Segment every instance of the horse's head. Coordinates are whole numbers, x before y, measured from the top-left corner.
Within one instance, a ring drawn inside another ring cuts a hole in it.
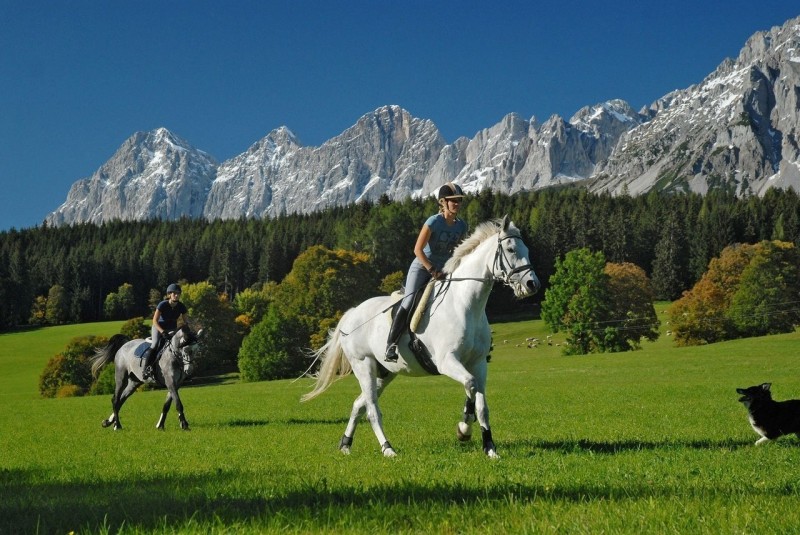
[[[493,275],[512,288],[516,297],[520,299],[534,294],[541,288],[541,284],[530,263],[528,248],[521,238],[520,232],[509,219],[506,214],[501,221],[497,247],[493,264]]]
[[[187,325],[183,325],[181,328],[171,334],[169,343],[172,349],[172,353],[173,357],[182,362],[184,370],[187,374],[191,374],[194,365],[193,362],[198,355],[198,344],[203,334],[202,328],[196,333],[191,330]]]
[[[180,352],[188,361],[192,357],[197,345],[201,338],[203,333],[202,329],[196,333],[191,330],[187,325],[183,325],[182,327],[173,333],[170,338],[170,344],[175,351]]]

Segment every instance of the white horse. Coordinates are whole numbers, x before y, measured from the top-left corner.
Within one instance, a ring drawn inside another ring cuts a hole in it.
[[[321,362],[313,390],[300,399],[306,401],[320,395],[336,380],[353,371],[361,387],[361,394],[354,402],[349,421],[338,448],[344,453],[349,454],[358,419],[365,412],[385,457],[397,455],[384,434],[381,413],[377,401],[381,393],[397,374],[423,376],[438,372],[462,384],[467,394],[463,420],[457,424],[457,435],[460,440],[471,440],[471,425],[476,418],[482,430],[483,450],[491,458],[498,457],[492,438],[485,393],[487,374],[487,359],[491,345],[491,334],[485,308],[494,281],[501,281],[512,288],[517,298],[528,297],[541,287],[530,263],[528,249],[520,237],[520,232],[506,217],[501,220],[482,223],[455,251],[445,267],[446,279],[435,283],[434,298],[427,306],[415,334],[426,348],[435,371],[408,348],[409,334],[403,334],[398,345],[400,359],[393,363],[383,361],[390,324],[383,313],[393,305],[390,295],[372,298],[347,311],[329,335],[328,341],[315,355]]]

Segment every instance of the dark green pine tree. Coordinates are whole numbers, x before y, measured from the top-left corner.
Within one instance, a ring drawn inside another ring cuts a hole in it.
[[[688,245],[681,219],[676,211],[670,210],[663,225],[660,237],[656,245],[651,278],[652,285],[657,299],[666,300],[673,300],[678,298],[684,290],[688,288],[689,254]]]

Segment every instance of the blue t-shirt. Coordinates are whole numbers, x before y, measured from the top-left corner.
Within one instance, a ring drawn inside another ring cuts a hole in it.
[[[424,249],[424,253],[437,269],[441,270],[452,255],[455,248],[464,237],[468,229],[466,222],[457,218],[452,226],[447,224],[447,222],[443,215],[437,214],[430,217],[425,223],[431,230],[431,236],[427,244]]]
[[[177,321],[180,316],[189,312],[183,302],[178,301],[174,307],[170,305],[169,300],[164,300],[158,304],[157,309],[161,312],[157,323],[167,332],[173,331],[177,329]]]

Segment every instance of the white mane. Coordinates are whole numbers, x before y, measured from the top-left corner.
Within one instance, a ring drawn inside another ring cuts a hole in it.
[[[472,252],[485,240],[496,235],[501,232],[503,220],[499,219],[486,221],[478,225],[471,235],[464,240],[455,250],[453,255],[447,262],[444,267],[444,271],[448,273],[453,273],[461,263],[462,259]],[[520,231],[515,227],[513,223],[510,223],[506,233],[508,235],[519,237],[521,236]]]

